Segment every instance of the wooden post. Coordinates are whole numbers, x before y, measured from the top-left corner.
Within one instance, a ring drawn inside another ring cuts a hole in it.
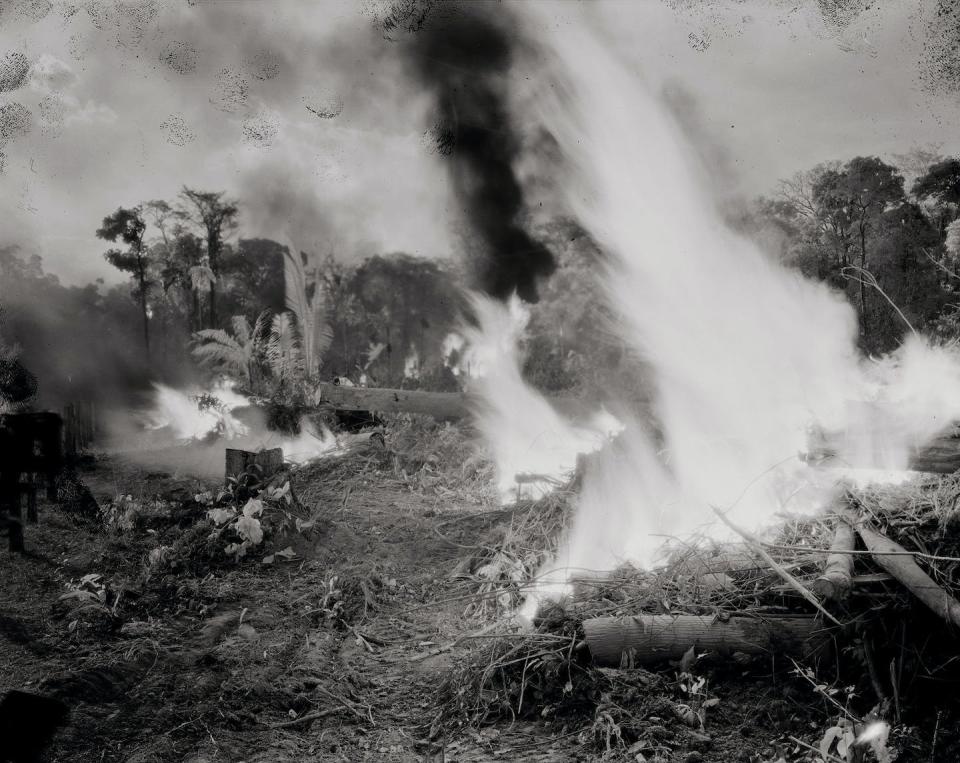
[[[692,647],[698,650],[725,653],[767,654],[779,652],[801,654],[814,652],[823,642],[817,635],[821,625],[813,616],[781,616],[765,618],[738,616],[727,620],[691,615],[642,615],[594,618],[583,621],[585,637],[595,664],[615,667],[639,665],[680,658]]]
[[[27,505],[26,518],[29,523],[34,524],[38,523],[37,502],[37,488],[34,475],[31,474],[25,483],[21,483],[20,490],[25,493],[27,498]]]
[[[281,448],[277,448],[255,452],[228,448],[225,452],[225,482],[229,484],[230,478],[239,478],[242,474],[250,472],[256,475],[258,481],[265,482],[283,466],[283,452]]]

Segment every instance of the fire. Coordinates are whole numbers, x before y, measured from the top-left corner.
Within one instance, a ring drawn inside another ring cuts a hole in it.
[[[621,428],[620,422],[605,411],[599,411],[584,425],[574,425],[563,419],[548,402],[522,378],[518,353],[518,343],[530,316],[515,297],[506,305],[480,295],[472,295],[472,306],[478,325],[464,329],[466,348],[461,364],[471,374],[470,389],[479,400],[475,414],[476,422],[494,457],[499,491],[504,503],[515,500],[525,493],[531,497],[540,497],[554,488],[557,480],[575,470],[577,455],[595,451]]]
[[[188,391],[178,390],[159,383],[153,385],[155,391],[154,404],[146,413],[146,428],[151,429],[160,429],[169,427],[178,439],[201,439],[213,434],[218,434],[231,439],[248,433],[248,428],[232,415],[232,411],[252,405],[250,400],[234,390],[233,383],[228,380],[220,380],[208,390],[196,388]]]
[[[145,413],[146,429],[158,430],[168,428],[176,439],[187,445],[216,437],[218,450],[224,447],[234,447],[249,450],[278,447],[283,449],[284,457],[288,462],[301,464],[335,451],[339,444],[336,436],[325,427],[316,425],[306,416],[300,422],[300,435],[285,435],[268,430],[262,422],[262,415],[253,408],[253,402],[247,397],[237,392],[230,380],[220,380],[208,389],[196,388],[178,390],[162,384],[153,384],[155,391],[152,407]],[[244,418],[251,423],[242,422],[235,413],[242,409],[249,409]]]
[[[539,597],[562,594],[573,570],[608,570],[627,560],[644,567],[655,563],[667,538],[681,539],[699,532],[721,537],[730,532],[716,520],[713,508],[724,509],[739,526],[760,529],[780,511],[813,512],[834,496],[836,475],[826,475],[799,457],[809,450],[810,431],[840,432],[839,461],[902,475],[911,449],[960,415],[960,363],[955,349],[936,347],[916,336],[881,362],[865,361],[856,352],[854,310],[840,296],[773,261],[752,242],[728,227],[706,190],[710,187],[678,125],[637,74],[596,31],[596,14],[558,25],[551,15],[570,6],[551,6],[550,18],[537,16],[530,28],[549,29],[543,40],[568,86],[537,88],[539,118],[554,134],[573,177],[565,181],[567,207],[611,257],[602,278],[607,299],[618,316],[621,338],[648,361],[654,372],[660,437],[655,442],[639,421],[626,421],[615,445],[601,451],[598,467],[586,474],[576,516],[556,560],[540,576],[540,587],[525,609],[532,615]],[[515,349],[522,321],[515,303],[498,312],[492,305],[478,300],[479,327],[469,338],[472,363],[483,367],[472,389],[484,400],[477,410],[477,424],[495,453],[502,493],[507,497],[511,475],[525,469],[549,472],[602,442],[596,430],[584,433],[561,419],[542,396],[522,381]],[[535,16],[546,11],[532,4],[523,10]],[[868,413],[850,400],[872,403]]]

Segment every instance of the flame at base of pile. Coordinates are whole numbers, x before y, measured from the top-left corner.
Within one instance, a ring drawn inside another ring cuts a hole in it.
[[[176,389],[159,383],[155,384],[151,404],[141,415],[139,424],[131,426],[127,416],[115,417],[112,449],[122,452],[125,457],[142,464],[198,476],[223,477],[223,453],[225,448],[254,451],[282,448],[285,462],[303,464],[317,458],[335,454],[340,444],[337,437],[328,429],[305,416],[300,421],[300,434],[285,434],[267,429],[265,415],[251,399],[237,392],[230,381],[221,380],[207,388]]]
[[[842,432],[835,461],[902,478],[911,450],[960,417],[960,353],[913,335],[880,362],[863,358],[857,349],[857,315],[842,295],[769,257],[750,239],[730,227],[709,192],[711,185],[672,113],[638,74],[637,48],[602,11],[588,12],[578,4],[526,4],[521,11],[532,30],[540,30],[546,81],[524,86],[525,104],[539,126],[548,128],[565,163],[559,207],[581,225],[607,257],[596,273],[619,340],[646,362],[658,432],[655,439],[639,421],[626,420],[615,447],[604,448],[583,481],[573,520],[554,560],[540,573],[535,598],[564,593],[571,573],[610,570],[627,561],[643,568],[655,564],[663,542],[702,533],[720,539],[733,532],[716,518],[717,509],[751,533],[772,523],[783,513],[814,514],[837,494],[837,473],[817,469],[799,457],[810,449],[810,431]],[[523,383],[516,349],[518,333],[509,307],[498,313],[480,303],[478,327],[468,338],[484,369],[473,389],[485,402],[477,410],[477,424],[495,455],[502,494],[520,465],[565,462],[591,447],[576,429],[558,417],[539,393]]]

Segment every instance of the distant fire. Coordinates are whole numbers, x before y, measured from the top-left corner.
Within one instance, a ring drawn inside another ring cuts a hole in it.
[[[250,406],[252,402],[248,398],[234,391],[232,381],[220,380],[208,390],[197,388],[187,391],[178,390],[159,383],[153,384],[155,392],[153,405],[146,413],[147,429],[169,428],[177,438],[190,439],[202,439],[211,435],[218,435],[230,440],[248,433],[248,427],[232,415],[233,410]]]
[[[236,392],[231,381],[221,380],[207,389],[199,388],[179,390],[157,383],[152,405],[145,413],[146,428],[150,430],[166,430],[182,444],[216,441],[220,448],[233,447],[252,450],[281,447],[286,461],[301,464],[334,451],[338,444],[337,438],[325,427],[316,425],[306,416],[300,422],[300,435],[286,435],[268,430],[262,422],[263,416],[248,397]],[[248,415],[239,415],[245,408]]]

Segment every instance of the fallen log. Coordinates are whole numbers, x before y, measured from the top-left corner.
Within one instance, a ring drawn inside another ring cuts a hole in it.
[[[823,572],[812,584],[813,592],[830,600],[839,601],[845,598],[849,593],[853,584],[853,556],[850,552],[854,550],[856,535],[852,526],[842,519],[838,521]]]
[[[872,404],[851,403],[852,417],[864,424],[859,435],[837,431],[819,431],[811,435],[810,447],[805,460],[827,466],[835,462],[841,466],[863,466],[868,464],[850,463],[838,454],[858,453],[880,455],[873,451],[885,440],[882,432],[871,432],[869,428],[872,421],[883,421],[887,415],[882,409]],[[925,442],[916,445],[909,451],[907,468],[914,471],[941,474],[950,474],[960,470],[960,422],[953,422]],[[857,436],[863,438],[858,443]]]
[[[452,420],[468,418],[478,402],[476,398],[466,393],[454,392],[439,392],[385,388],[355,387],[322,383],[318,387],[315,397],[315,404],[343,411],[372,411],[386,413],[407,413],[427,415],[439,420]],[[581,418],[592,413],[596,406],[592,408],[589,403],[575,398],[553,397],[548,400],[557,411],[573,418]]]
[[[729,654],[740,652],[753,655],[780,653],[808,655],[817,651],[824,643],[820,624],[813,616],[791,616],[758,618],[742,616],[721,620],[711,617],[687,615],[636,615],[620,617],[602,617],[585,620],[583,626],[587,645],[595,664],[610,667],[627,667],[680,658],[692,647],[699,651],[708,651]]]
[[[872,528],[866,520],[855,520],[855,528],[875,562],[897,580],[930,609],[949,623],[960,628],[960,603],[941,587],[920,568],[915,559],[904,547]]]

